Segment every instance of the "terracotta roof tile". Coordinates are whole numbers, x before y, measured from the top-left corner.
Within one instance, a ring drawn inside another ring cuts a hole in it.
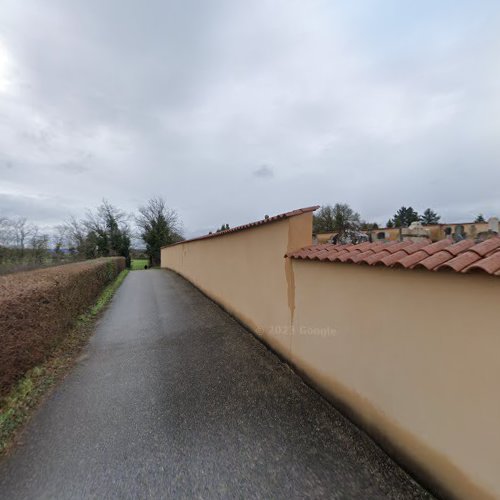
[[[357,255],[363,252],[361,251],[356,250],[346,251],[343,255],[340,256],[338,260],[341,262],[345,262],[353,258]]]
[[[365,242],[360,244],[354,245],[350,245],[351,249],[351,250],[364,251],[368,249],[377,245],[377,243],[367,242]]]
[[[382,259],[379,263],[388,267],[389,267],[403,259],[409,255],[403,250],[401,250],[388,256]]]
[[[390,253],[388,249],[384,249],[368,257],[364,258],[362,262],[363,262],[369,265],[374,265],[383,260],[386,256],[390,255]]]
[[[467,251],[439,265],[434,269],[438,270],[445,269],[449,269],[458,272],[460,272],[470,265],[481,259],[479,255],[474,252]]]
[[[335,261],[339,261],[342,256],[350,254],[348,253],[350,252],[346,249],[342,249],[344,250],[336,251],[330,251],[328,256],[327,259],[332,262]]]
[[[450,253],[455,256],[460,254],[467,250],[475,245],[474,241],[470,240],[464,240],[462,241],[454,244],[446,248],[446,251]]]
[[[428,270],[432,270],[436,268],[440,265],[448,261],[453,258],[453,254],[446,250],[441,251],[434,254],[419,262],[416,267],[423,267]]]
[[[411,254],[420,250],[425,247],[428,247],[434,245],[429,241],[431,240],[424,239],[424,240],[417,242],[411,244],[403,249],[406,253]]]
[[[310,253],[307,248],[298,252],[297,257],[300,258],[304,259],[308,257]]]
[[[410,241],[383,243],[364,243],[357,245],[316,245],[290,253],[286,256],[295,259],[319,260],[357,264],[378,265],[389,267],[401,267],[409,269],[415,269],[419,268],[434,271],[449,269],[456,272],[467,273],[480,271],[491,275],[500,276],[500,237],[495,237],[480,243],[469,240],[464,240],[455,244],[449,239],[431,243],[428,239],[415,243]]]
[[[406,268],[412,268],[421,261],[429,257],[429,255],[426,251],[422,249],[407,256],[394,263],[395,266],[400,266]]]
[[[422,267],[428,270],[437,270],[442,265],[452,260],[456,256],[464,252],[472,246],[474,246],[474,242],[471,240],[464,240],[454,244],[450,239],[442,240],[448,244],[443,245],[443,250],[439,251],[436,253],[418,263],[415,267],[420,268]]]
[[[414,243],[413,242],[406,240],[408,241],[399,242],[395,243],[395,242],[386,243],[386,245],[385,249],[390,253],[394,253],[412,245]]]
[[[444,239],[431,244],[425,247],[423,247],[423,251],[425,251],[428,255],[432,255],[448,247],[449,247],[453,244],[452,240],[448,239]]]
[[[489,274],[496,274],[497,271],[500,271],[500,252],[496,252],[491,255],[469,266],[465,271],[466,272],[477,270],[481,270]]]
[[[500,237],[496,238],[492,238],[484,241],[469,248],[473,251],[482,257],[486,256],[486,255],[495,250],[500,248]]]
[[[350,262],[356,263],[364,261],[367,258],[374,255],[378,252],[379,249],[372,248],[362,252],[361,252],[357,254],[350,258]]]

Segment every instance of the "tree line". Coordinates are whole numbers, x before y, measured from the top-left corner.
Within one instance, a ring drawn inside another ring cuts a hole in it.
[[[51,234],[46,233],[23,217],[12,218],[0,217],[0,271],[12,271],[75,260],[91,259],[99,257],[124,256],[130,266],[133,240],[143,240],[139,245],[144,246],[150,265],[155,266],[160,264],[161,247],[182,240],[182,224],[175,210],[168,208],[163,198],[151,198],[145,205],[139,207],[136,214],[128,214],[105,200],[96,208],[87,211],[84,217],[79,219],[72,217],[55,227]]]
[[[392,218],[388,220],[386,227],[390,228],[409,227],[414,222],[421,222],[423,226],[439,224],[441,219],[440,215],[430,208],[425,209],[421,215],[411,207],[405,207],[403,206],[396,212]],[[474,223],[485,223],[486,221],[482,213],[474,218]]]
[[[155,266],[160,264],[161,247],[183,240],[182,224],[176,211],[169,208],[162,197],[151,198],[145,205],[139,207],[136,214],[128,214],[106,200],[93,210],[87,210],[85,216],[79,219],[72,217],[56,227],[51,235],[23,217],[12,218],[0,217],[0,272],[9,271],[74,260],[90,259],[111,256],[124,256],[130,266],[133,241],[141,240],[150,265]],[[314,233],[336,233],[338,242],[353,242],[362,239],[363,235],[379,228],[377,223],[363,220],[358,212],[345,203],[322,206],[313,217],[313,229]],[[386,226],[390,228],[408,227],[414,222],[420,222],[424,225],[438,224],[442,217],[429,207],[421,215],[412,207],[402,206],[388,221]],[[475,218],[476,223],[487,222],[481,213]],[[216,232],[228,230],[229,224],[223,224]]]
[[[362,219],[359,213],[354,210],[346,203],[337,203],[334,205],[325,205],[320,208],[314,216],[313,223],[313,232],[317,234],[320,233],[336,233],[341,240],[347,240],[351,241],[359,239],[359,233],[366,232],[379,228],[378,224],[373,222],[368,222]],[[423,226],[438,224],[441,218],[437,212],[430,208],[425,209],[423,213],[419,214],[412,206],[408,207],[402,206],[388,221],[385,227],[392,228],[403,228],[408,227],[414,222],[420,222]],[[486,222],[484,216],[480,213],[473,222],[477,223]]]
[[[49,236],[41,231],[39,227],[31,223],[24,217],[9,218],[7,217],[0,217],[0,272],[4,267],[7,271],[11,269],[16,270],[20,265],[24,263],[24,267],[36,267],[42,264],[46,256],[49,243]]]

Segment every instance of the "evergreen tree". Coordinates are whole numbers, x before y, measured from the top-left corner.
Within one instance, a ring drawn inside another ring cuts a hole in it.
[[[430,208],[427,208],[424,212],[420,219],[423,225],[427,225],[438,224],[440,219],[440,216]]]
[[[155,266],[160,265],[161,255],[161,247],[167,245],[177,242],[182,240],[181,225],[177,214],[174,210],[167,208],[165,201],[160,197],[148,200],[147,205],[139,208],[139,215],[135,220],[141,231],[141,236],[146,245],[146,253],[148,254],[151,266]]]
[[[402,206],[396,213],[393,217],[392,220],[394,227],[409,227],[412,222],[416,222],[420,220],[420,216],[411,206],[407,208],[407,207]]]
[[[130,233],[130,229],[127,223],[127,217],[124,212],[115,207],[105,200],[95,211],[87,211],[87,218],[83,221],[83,225],[87,230],[85,237],[85,252],[87,258],[110,256],[124,256],[127,262],[127,266],[130,266],[130,246],[131,242]]]

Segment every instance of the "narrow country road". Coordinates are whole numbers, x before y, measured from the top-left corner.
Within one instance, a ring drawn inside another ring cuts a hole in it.
[[[1,499],[140,498],[403,498],[428,498],[429,494],[416,483],[361,432],[351,424],[233,319],[181,277],[164,269],[130,272],[99,324],[95,335],[74,369],[42,406],[26,429],[17,448],[0,463],[0,495]]]

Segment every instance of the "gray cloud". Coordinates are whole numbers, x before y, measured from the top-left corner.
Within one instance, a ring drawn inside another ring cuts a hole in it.
[[[497,187],[500,181],[498,134],[500,113],[499,68],[490,62],[499,59],[500,6],[493,2],[425,1],[410,5],[391,0],[369,2],[361,9],[348,2],[290,2],[286,0],[254,2],[206,1],[152,1],[145,7],[135,2],[89,0],[57,1],[42,5],[34,0],[3,0],[0,30],[0,150],[15,168],[0,167],[0,213],[21,212],[39,223],[48,223],[71,212],[77,215],[106,198],[130,212],[151,196],[162,195],[180,214],[189,235],[224,222],[233,225],[302,206],[347,201],[367,219],[384,223],[401,204],[436,208],[446,220],[472,218],[477,212],[500,214]],[[249,171],[257,178],[275,178],[275,182],[248,182]]]
[[[10,194],[0,193],[0,206],[3,208],[1,214],[8,217],[26,217],[32,220],[35,219],[40,223],[46,222],[49,225],[54,225],[63,222],[62,214],[66,211],[70,209],[70,203],[65,203],[61,204],[61,199],[56,199],[49,197],[45,197],[42,195],[25,196],[21,194]]]
[[[82,174],[89,171],[90,169],[89,167],[76,162],[68,161],[70,162],[63,163],[56,166],[56,168],[62,172],[75,175]]]
[[[266,165],[262,165],[262,166],[253,171],[253,176],[257,177],[258,178],[269,179],[274,177],[274,172],[272,168]]]

